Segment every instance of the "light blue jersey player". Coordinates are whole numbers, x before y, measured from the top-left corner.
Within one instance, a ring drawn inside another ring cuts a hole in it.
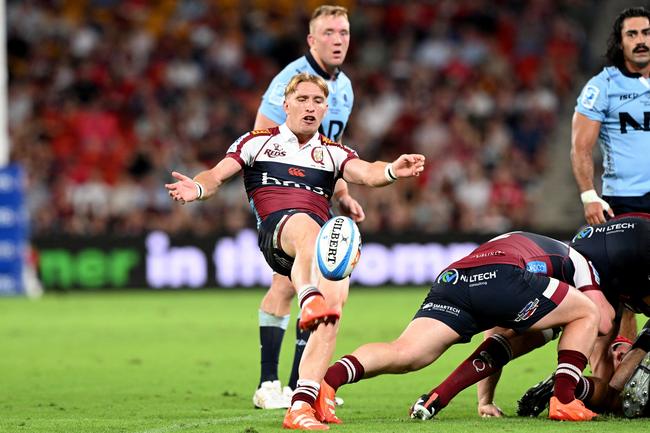
[[[610,65],[587,83],[578,99],[575,111],[600,124],[599,140],[603,159],[603,196],[641,196],[650,191],[650,81],[639,74],[633,74]]]
[[[289,64],[272,81],[264,95],[256,117],[254,129],[265,129],[277,126],[285,122],[284,95],[286,84],[298,73],[305,72],[324,78],[329,87],[328,110],[319,131],[333,141],[340,141],[353,107],[354,97],[350,80],[340,69],[345,59],[350,41],[350,30],[347,10],[340,6],[323,5],[315,9],[310,20],[308,39],[309,53]],[[291,304],[296,292],[290,280],[282,275],[274,272],[271,286],[262,300],[259,310],[259,327],[261,358],[260,381],[252,400],[256,407],[267,409],[283,408],[291,406],[292,390],[300,387],[299,378],[299,367],[308,336],[307,332],[296,329],[296,342],[293,366],[287,386],[282,389],[278,376],[278,361],[283,337],[289,323]],[[350,217],[357,223],[365,218],[362,206],[349,194],[346,182],[339,178],[335,186],[332,202],[337,204],[341,213]]]
[[[284,92],[287,84],[294,75],[303,72],[321,76],[328,84],[330,93],[328,99],[329,108],[321,126],[321,132],[333,141],[339,141],[346,126],[353,107],[354,97],[351,80],[339,68],[335,69],[333,75],[324,70],[310,52],[289,64],[274,78],[263,96],[258,112],[276,124],[282,124],[286,117],[283,106],[284,100]]]
[[[625,9],[617,16],[610,35],[606,55],[610,64],[586,84],[578,98],[572,123],[572,140],[571,159],[573,171],[580,191],[586,221],[591,225],[604,223],[606,218],[625,213],[638,212],[650,212],[650,11],[640,7]],[[602,199],[594,189],[592,152],[596,142],[600,143],[603,158]]]

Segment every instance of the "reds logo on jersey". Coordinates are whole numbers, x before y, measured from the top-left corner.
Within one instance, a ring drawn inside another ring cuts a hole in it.
[[[280,144],[276,143],[273,143],[274,149],[266,149],[264,152],[265,156],[266,155],[270,158],[282,157],[286,156],[286,151],[282,148]]]

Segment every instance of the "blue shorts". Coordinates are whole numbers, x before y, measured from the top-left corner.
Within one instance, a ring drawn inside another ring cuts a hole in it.
[[[650,213],[650,193],[646,193],[645,195],[636,197],[632,196],[603,196],[603,198],[610,206],[616,216],[628,213],[636,213],[641,212],[646,213]]]
[[[497,326],[513,329],[522,333],[558,306],[565,297],[569,287],[566,283],[510,265],[498,264],[462,269],[449,269],[442,273],[432,287],[414,318],[425,317],[436,319],[446,324],[459,334],[462,342],[469,342],[472,336],[482,331]]]
[[[292,209],[288,209],[272,213],[265,218],[258,227],[258,245],[264,256],[266,261],[273,270],[279,274],[286,276],[290,276],[294,258],[285,253],[282,249],[280,240],[283,227],[290,216],[296,213],[306,213],[321,226],[325,223],[320,217],[313,213]]]

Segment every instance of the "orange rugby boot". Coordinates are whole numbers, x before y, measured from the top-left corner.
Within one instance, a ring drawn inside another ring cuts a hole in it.
[[[285,416],[283,423],[283,428],[287,429],[302,430],[329,430],[329,426],[326,425],[317,420],[315,416],[315,410],[307,404],[304,404],[301,408],[292,410],[290,407]]]
[[[550,419],[562,421],[589,421],[598,416],[598,414],[588,409],[581,400],[575,399],[567,404],[563,404],[554,396],[550,398],[549,417]]]
[[[302,307],[299,325],[300,329],[313,331],[322,323],[336,322],[340,316],[340,312],[334,309],[328,307],[323,296],[321,295],[316,295],[312,300]]]
[[[320,385],[319,393],[315,403],[315,408],[316,418],[321,422],[333,424],[341,424],[342,422],[335,414],[336,403],[335,396],[335,390],[323,380]]]

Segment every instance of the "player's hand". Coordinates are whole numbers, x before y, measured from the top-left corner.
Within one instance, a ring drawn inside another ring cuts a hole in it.
[[[365,214],[363,209],[361,205],[349,194],[345,194],[339,198],[338,202],[340,210],[342,214],[351,218],[354,222],[359,223],[365,220]]]
[[[505,416],[503,412],[499,407],[492,403],[490,404],[484,404],[478,406],[478,412],[480,416],[485,417],[500,417]]]
[[[591,225],[601,224],[607,222],[604,214],[605,211],[610,217],[614,217],[614,213],[607,203],[603,200],[599,201],[596,201],[584,204],[584,213],[586,222]]]
[[[604,213],[605,211],[609,217],[614,217],[614,213],[609,204],[598,195],[594,188],[581,192],[580,197],[584,207],[584,211],[585,219],[589,225],[595,225],[607,222]]]
[[[182,204],[196,200],[198,197],[198,190],[194,181],[190,178],[174,170],[171,175],[179,181],[171,184],[165,184],[165,187],[168,191],[170,196],[173,200],[178,201]]]
[[[419,176],[424,169],[425,160],[425,156],[420,154],[404,154],[392,163],[392,170],[397,178]]]

